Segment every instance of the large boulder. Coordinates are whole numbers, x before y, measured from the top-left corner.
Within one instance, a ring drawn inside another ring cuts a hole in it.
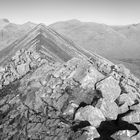
[[[99,126],[102,121],[105,121],[105,118],[103,114],[100,109],[97,108],[90,105],[87,106],[82,108],[81,108],[78,110],[75,116],[75,120],[88,121],[91,125],[95,127]]]
[[[108,100],[103,99],[101,104],[100,109],[104,115],[107,119],[112,119],[113,120],[117,119],[119,109],[118,111],[118,105],[114,102],[112,102]]]
[[[90,67],[88,71],[86,76],[85,76],[81,82],[83,84],[81,86],[84,88],[93,88],[94,90],[95,86],[94,88],[95,83],[96,83],[105,77],[104,76],[104,75],[97,70],[96,68],[92,67]]]
[[[119,85],[119,81],[116,80],[111,76],[101,81],[96,84],[96,89],[100,90],[102,93],[103,98],[105,98],[107,100],[111,101],[115,101],[119,96],[121,92],[121,89]]]

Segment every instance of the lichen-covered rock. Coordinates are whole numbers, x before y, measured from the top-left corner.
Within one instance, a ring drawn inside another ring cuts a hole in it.
[[[100,90],[102,92],[102,96],[107,100],[111,101],[115,101],[119,96],[121,92],[120,85],[119,87],[119,82],[116,80],[111,76],[105,79],[100,82],[99,81],[96,85],[96,89]]]
[[[95,127],[99,126],[102,121],[105,121],[105,118],[103,114],[100,109],[94,107],[89,105],[89,106],[84,107],[79,109],[75,115],[75,120],[88,121],[89,121],[90,124]]]

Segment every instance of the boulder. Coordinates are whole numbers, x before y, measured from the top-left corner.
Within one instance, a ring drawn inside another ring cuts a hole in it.
[[[102,92],[102,96],[107,100],[111,101],[115,101],[119,96],[121,92],[121,89],[119,85],[119,82],[116,80],[111,76],[109,76],[109,77],[105,79],[100,82],[99,81],[96,85],[96,89],[100,90]]]
[[[100,109],[97,108],[90,105],[89,105],[87,106],[86,106],[82,108],[79,109],[75,115],[75,120],[88,121],[91,125],[95,127],[99,126],[102,121],[105,121],[105,118],[103,114]]]
[[[140,122],[140,112],[136,112],[138,111],[134,112],[124,117],[123,116],[123,120],[128,122],[131,123]]]
[[[121,114],[127,112],[129,110],[128,105],[129,104],[125,103],[119,107],[119,114]]]
[[[94,89],[94,87],[95,83],[99,81],[104,78],[104,75],[99,72],[98,70],[93,67],[90,67],[86,75],[81,82],[81,86],[84,88],[90,88]]]
[[[134,100],[132,100],[132,98],[127,94],[124,93],[120,95],[118,99],[119,103],[120,104],[124,104],[125,103],[129,106],[133,105],[134,104]]]
[[[22,76],[27,73],[30,69],[29,70],[29,65],[25,63],[26,64],[17,65],[17,70],[18,74]]]
[[[111,102],[108,100],[103,99],[102,102],[100,109],[106,118],[114,120],[117,119],[118,113],[119,109],[118,111],[118,107],[116,103],[115,102]]]
[[[123,64],[118,64],[118,72],[120,72],[122,74],[124,74],[122,75],[128,78],[130,75],[130,70],[126,68]]]
[[[94,140],[95,138],[99,138],[100,136],[100,135],[96,129],[95,127],[91,126],[85,128],[86,131],[88,131],[84,134],[87,135],[87,140]]]
[[[124,92],[128,94],[127,95],[131,98],[131,100],[135,101],[133,100],[137,99],[137,97],[139,94],[135,88],[131,86],[126,84],[127,85],[123,86]],[[123,92],[123,91],[122,90],[122,92]]]

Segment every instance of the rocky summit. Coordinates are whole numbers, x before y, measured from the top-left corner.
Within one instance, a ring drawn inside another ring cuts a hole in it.
[[[0,140],[95,140],[131,140],[139,140],[140,136],[139,132],[140,128],[140,80],[133,75],[128,69],[121,65],[118,66],[98,55],[87,51],[76,46],[74,42],[57,33],[57,32],[41,24],[40,24],[26,35],[20,39],[15,41],[0,52]]]

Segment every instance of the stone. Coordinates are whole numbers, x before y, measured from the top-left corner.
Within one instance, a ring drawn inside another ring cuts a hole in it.
[[[87,104],[91,104],[93,100],[93,99],[96,95],[96,91],[91,89],[87,89],[89,88],[85,89],[81,88],[82,87],[76,87],[78,88],[73,88],[71,92],[68,93],[71,93],[69,100],[71,101],[71,100],[75,103],[79,105],[79,104],[83,102]]]
[[[117,119],[118,113],[119,109],[118,111],[118,107],[116,103],[115,102],[111,102],[108,100],[103,99],[102,102],[100,109],[105,117],[108,119],[114,120]]]
[[[2,89],[2,82],[0,82],[0,89]]]
[[[41,87],[41,83],[38,81],[30,81],[30,85],[33,89],[33,87],[36,88],[40,88]]]
[[[123,64],[119,64],[117,65],[118,67],[118,71],[126,77],[129,77],[130,75],[130,70],[126,68]]]
[[[119,87],[119,82],[116,80],[111,76],[109,76],[109,77],[105,79],[100,82],[99,81],[96,85],[96,89],[100,90],[102,92],[102,96],[107,100],[111,101],[115,101],[119,96],[121,92],[120,85]]]
[[[76,110],[77,107],[78,109],[78,105],[74,103],[70,103],[66,109],[63,113],[63,115],[73,115],[75,110]]]
[[[102,121],[105,121],[105,118],[103,114],[100,109],[97,108],[90,105],[87,106],[79,109],[75,115],[75,120],[88,121],[89,121],[90,124],[95,127],[99,126]]]
[[[75,71],[75,75],[74,73],[73,77],[75,80],[80,82],[80,84],[82,80],[87,74],[87,73],[89,66],[88,64],[83,64],[85,63],[78,65],[78,67]]]
[[[116,134],[112,136],[115,140],[135,140],[133,138],[129,138],[131,137],[129,133],[131,133],[129,131],[125,130],[121,131],[120,131]]]
[[[89,126],[85,128],[86,131],[84,135],[87,135],[87,139],[85,140],[94,140],[95,138],[99,138],[100,136],[100,135],[96,129],[96,128],[92,126]]]
[[[59,98],[58,101],[53,105],[60,111],[64,105],[65,102],[67,102],[68,96],[69,95],[65,94]]]
[[[17,65],[17,71],[21,76],[25,74],[29,71],[29,64],[28,66],[25,62],[25,64]]]
[[[130,85],[127,85],[123,86],[125,94],[126,92],[127,94],[131,99],[131,100],[135,101],[133,100],[137,99],[137,97],[139,94],[134,87],[131,87]],[[122,90],[122,92],[123,92],[123,91]]]
[[[97,70],[93,67],[90,67],[86,75],[81,82],[81,87],[86,88],[90,88],[94,89],[94,87],[95,83],[104,78],[104,75],[102,74]]]
[[[36,60],[41,57],[40,56],[35,50],[34,52],[33,50],[32,55],[34,58]]]
[[[140,112],[132,112],[132,113],[124,117],[123,116],[123,120],[124,120],[130,123],[140,122]]]
[[[99,71],[106,75],[110,73],[111,71],[111,67],[107,64],[105,64],[104,62],[99,66],[98,70],[99,68]]]
[[[1,73],[5,72],[5,68],[1,66],[0,67],[0,73]]]
[[[127,94],[124,93],[120,95],[119,98],[119,103],[122,104],[126,103],[129,107],[130,106],[134,104],[134,100],[132,100],[132,98]]]
[[[4,85],[7,85],[11,82],[9,81],[6,79],[5,78]]]
[[[29,65],[32,69],[36,68],[37,66],[37,64],[35,60],[33,61],[31,61]]]
[[[119,107],[119,112],[118,110],[119,114],[121,114],[127,112],[129,110],[128,105],[129,104],[125,103]]]
[[[112,71],[109,75],[113,77],[115,79],[119,81],[121,77],[122,76],[117,73],[118,72]]]
[[[140,112],[140,103],[139,103],[137,104],[136,104],[132,106],[130,106],[130,109],[134,110],[138,112]]]
[[[0,73],[0,80],[2,80],[3,73]]]

